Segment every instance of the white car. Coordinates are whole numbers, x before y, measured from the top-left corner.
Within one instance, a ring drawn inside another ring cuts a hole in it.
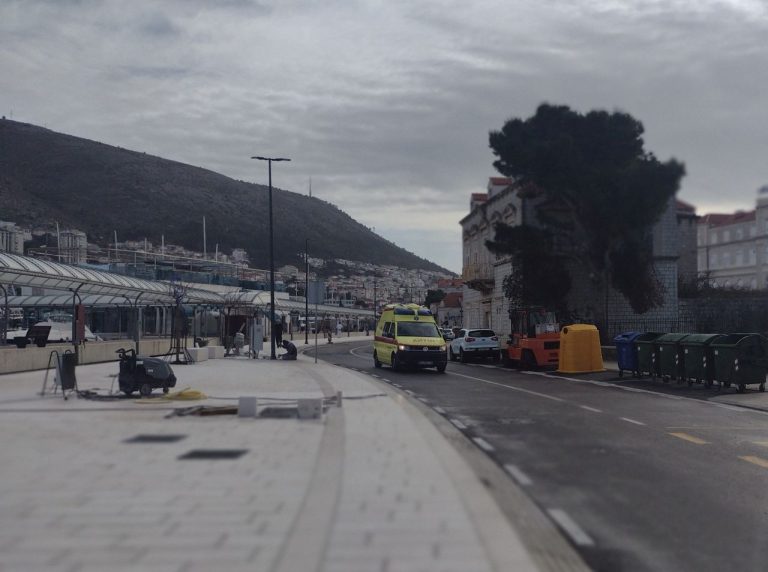
[[[453,361],[460,360],[463,364],[474,358],[490,358],[497,363],[500,359],[500,347],[499,338],[492,329],[476,328],[478,329],[462,329],[458,334],[455,339],[450,342],[449,349],[449,358]]]

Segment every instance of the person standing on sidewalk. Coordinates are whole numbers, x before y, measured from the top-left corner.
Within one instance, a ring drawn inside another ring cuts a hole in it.
[[[277,346],[282,346],[282,335],[283,331],[282,320],[276,320],[273,326],[274,330],[275,342]]]

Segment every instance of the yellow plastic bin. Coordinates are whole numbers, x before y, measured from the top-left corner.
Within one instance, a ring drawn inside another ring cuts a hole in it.
[[[585,373],[605,371],[602,356],[598,329],[594,325],[584,324],[574,324],[566,326],[561,330],[560,343],[559,366],[557,371],[561,373]]]

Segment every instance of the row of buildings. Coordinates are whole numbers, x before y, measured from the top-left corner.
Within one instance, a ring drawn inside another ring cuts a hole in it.
[[[25,228],[8,221],[0,221],[0,252],[35,256],[66,264],[91,267],[149,280],[166,280],[173,276],[185,281],[260,289],[268,288],[269,271],[250,267],[247,252],[239,247],[229,255],[217,251],[208,255],[163,241],[160,247],[147,240],[115,242],[104,248],[88,242],[84,232],[75,229]],[[447,273],[421,269],[405,269],[390,265],[383,265],[339,259],[328,261],[312,257],[308,260],[310,271],[308,278],[304,267],[289,265],[278,268],[276,274],[276,289],[303,296],[307,278],[313,283],[315,295],[321,304],[343,307],[374,308],[394,301],[422,303],[431,289],[435,289],[438,281],[447,278]],[[322,282],[317,275],[325,275]]]
[[[608,330],[621,330],[640,321],[658,328],[671,327],[678,319],[678,288],[680,284],[703,282],[715,288],[765,289],[768,285],[768,186],[759,189],[756,207],[753,211],[697,216],[693,206],[675,198],[671,199],[667,209],[651,231],[655,272],[664,289],[664,303],[641,316],[636,315],[622,295],[615,291],[609,291],[606,299],[596,295],[588,277],[576,271],[568,303],[573,318],[590,322],[604,314]],[[470,327],[490,327],[500,333],[510,333],[509,303],[503,292],[503,280],[514,271],[509,257],[495,255],[486,248],[486,241],[495,239],[494,225],[499,221],[511,226],[528,224],[536,218],[534,201],[515,180],[504,177],[490,177],[485,193],[471,193],[469,212],[461,221],[463,254],[463,322]]]

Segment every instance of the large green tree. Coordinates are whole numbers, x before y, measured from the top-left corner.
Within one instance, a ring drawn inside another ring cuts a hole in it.
[[[673,159],[662,162],[644,148],[643,125],[626,112],[591,111],[583,115],[567,107],[541,104],[533,116],[524,120],[516,118],[508,120],[501,130],[490,132],[490,146],[497,159],[493,165],[500,173],[513,178],[533,195],[540,195],[537,212],[540,224],[563,239],[558,244],[569,246],[561,251],[574,259],[607,290],[609,284],[623,294],[637,313],[644,313],[663,301],[663,290],[653,271],[650,233],[678,189],[685,172],[683,164]]]

